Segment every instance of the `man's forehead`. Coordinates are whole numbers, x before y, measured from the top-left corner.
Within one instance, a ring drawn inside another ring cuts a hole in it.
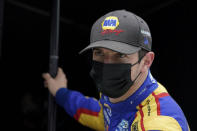
[[[92,49],[94,50],[98,50],[111,53],[120,53],[120,52],[115,51],[111,49],[100,47],[96,47]],[[121,54],[122,54],[123,53],[121,53]]]
[[[110,49],[102,47],[96,47],[94,48],[93,49],[93,50],[97,50],[102,51],[108,53],[119,54],[132,55],[137,54],[137,52],[130,54],[121,53],[117,51]]]
[[[92,49],[94,50],[92,51],[96,50],[101,51],[104,53],[114,55],[123,54],[124,56],[124,54],[113,50],[106,48],[100,47],[96,47]],[[132,59],[136,57],[138,57],[138,52],[131,54],[125,54],[127,56]]]

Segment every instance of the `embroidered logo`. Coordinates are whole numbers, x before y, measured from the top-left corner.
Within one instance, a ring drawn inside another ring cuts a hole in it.
[[[147,106],[148,116],[150,116],[151,112],[150,101],[148,98],[147,102]]]
[[[138,121],[133,124],[132,125],[132,131],[139,131],[138,128]]]
[[[129,125],[128,121],[124,119],[122,119],[122,120],[118,125],[115,131],[128,131]]]
[[[116,33],[114,34],[117,35],[122,32],[125,32],[123,30],[119,29],[120,30],[116,29],[119,25],[120,24],[118,18],[119,17],[113,16],[108,16],[110,17],[106,17],[104,21],[101,23],[103,31],[100,33],[103,35],[112,33]]]
[[[149,42],[147,37],[144,37],[144,43],[146,46]]]
[[[106,110],[104,109],[103,108],[104,117],[107,123],[107,125],[110,125],[110,117],[108,115]]]
[[[144,35],[151,37],[151,35],[149,31],[141,30],[141,33]]]
[[[102,23],[102,28],[103,30],[107,30],[108,29],[113,30],[117,28],[119,24],[119,21],[117,17],[115,16],[110,16],[106,18],[105,19]]]
[[[110,106],[108,104],[104,103],[104,106],[108,108],[106,108],[107,113],[111,118],[112,116],[112,114]]]

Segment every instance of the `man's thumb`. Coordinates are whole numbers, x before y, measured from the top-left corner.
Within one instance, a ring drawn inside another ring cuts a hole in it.
[[[61,78],[62,76],[66,76],[65,75],[62,68],[58,68],[58,69],[57,77],[55,78]]]
[[[52,78],[50,74],[48,73],[43,73],[42,76],[45,80],[48,80]]]

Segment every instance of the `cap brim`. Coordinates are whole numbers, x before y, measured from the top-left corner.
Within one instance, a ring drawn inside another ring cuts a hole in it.
[[[125,43],[114,41],[107,40],[103,40],[101,41],[97,41],[92,43],[78,53],[81,54],[90,49],[94,48],[98,48],[98,47],[102,48],[106,48],[111,50],[125,54],[132,54],[140,50],[141,49],[140,47],[136,47],[136,46],[129,45]]]

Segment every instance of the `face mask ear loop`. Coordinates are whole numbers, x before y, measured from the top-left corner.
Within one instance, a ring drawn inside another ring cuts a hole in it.
[[[140,64],[141,61],[145,55],[143,56],[140,58],[139,57],[138,63]]]
[[[133,83],[134,83],[141,73],[141,71],[134,80]]]
[[[141,61],[145,55],[140,58],[139,59],[137,63],[136,61],[136,63],[131,66],[133,66],[137,64],[140,64]],[[141,73],[141,71],[134,80],[133,83],[134,83]]]
[[[132,64],[132,66],[137,65],[135,64],[140,64],[141,61],[145,55],[140,58],[139,59],[136,63]]]

